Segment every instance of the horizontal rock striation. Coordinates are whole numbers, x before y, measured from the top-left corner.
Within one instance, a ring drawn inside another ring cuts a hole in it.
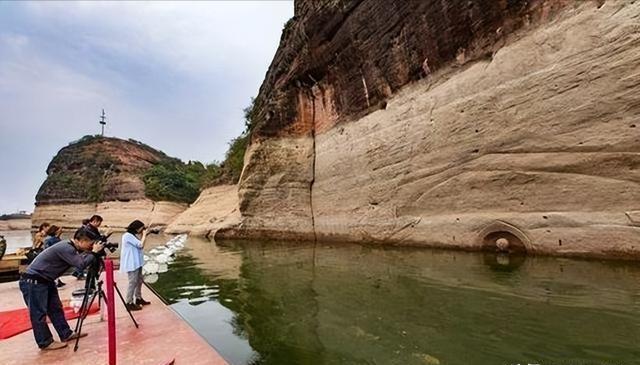
[[[33,228],[38,227],[41,223],[46,222],[68,229],[75,229],[80,227],[82,220],[90,217],[96,213],[104,218],[102,228],[123,232],[132,221],[138,219],[149,225],[164,227],[187,208],[187,204],[163,201],[157,203],[149,199],[139,199],[125,202],[119,201],[111,201],[99,203],[69,204],[53,204],[37,206],[33,215],[32,222]]]
[[[285,28],[279,49],[256,99],[256,123],[239,187],[241,223],[234,236],[341,240],[493,250],[499,238],[505,238],[513,249],[550,254],[613,257],[640,257],[640,170],[640,119],[640,3],[609,1],[437,1],[405,2],[399,1],[296,1],[296,15]]]

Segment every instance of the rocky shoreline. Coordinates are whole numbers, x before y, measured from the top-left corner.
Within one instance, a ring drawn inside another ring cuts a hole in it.
[[[18,219],[14,219],[0,220],[0,231],[5,231],[26,230],[31,230],[31,219],[20,218]]]

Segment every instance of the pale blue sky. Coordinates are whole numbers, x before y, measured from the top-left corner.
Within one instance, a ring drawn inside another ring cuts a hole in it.
[[[98,117],[102,108],[106,109],[108,120],[107,135],[140,140],[181,159],[208,162],[222,159],[229,140],[243,131],[242,110],[256,94],[277,48],[283,26],[293,15],[293,2],[281,1],[178,2],[0,2],[0,172],[0,214],[21,209],[31,211],[37,190],[46,177],[45,169],[57,150],[84,135],[99,133]]]

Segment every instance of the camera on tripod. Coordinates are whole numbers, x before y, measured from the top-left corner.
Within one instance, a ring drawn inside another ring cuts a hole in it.
[[[106,250],[113,252],[120,246],[116,243],[106,242],[106,238],[97,240],[104,243],[104,248],[97,253],[93,262],[89,267],[84,289],[77,290],[72,293],[75,300],[74,309],[79,314],[76,324],[74,333],[81,334],[83,324],[96,298],[98,298],[98,307],[103,303],[107,304],[107,297],[102,287],[104,281],[100,278],[100,274],[104,268],[108,270],[107,279],[107,284],[109,284],[109,272],[111,276],[111,283],[127,311],[136,328],[140,327],[126,304],[125,300],[116,284],[113,280],[113,264],[107,257],[106,260],[109,265],[105,265]],[[82,336],[78,335],[75,340],[74,353],[79,348],[79,341]],[[83,297],[77,310],[76,305],[80,297]],[[112,311],[109,316],[113,313]]]
[[[108,242],[108,240],[111,235],[111,233],[107,234],[109,235],[95,235],[94,233],[95,240],[103,244],[103,249],[99,251],[99,252],[95,254],[100,257],[103,257],[107,255],[107,250],[111,253],[115,252],[119,246],[119,244],[118,243]]]
[[[115,252],[119,246],[119,243],[105,242],[103,248],[99,253],[100,256],[102,256],[106,255],[106,250],[107,250],[111,253]]]
[[[147,229],[149,234],[159,234],[161,230],[159,227],[150,228],[146,227],[144,228]]]

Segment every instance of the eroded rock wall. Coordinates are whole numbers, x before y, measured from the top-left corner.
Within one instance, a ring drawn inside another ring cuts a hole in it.
[[[209,236],[214,234],[218,230],[238,224],[240,219],[240,215],[238,207],[237,185],[221,185],[208,188],[202,191],[198,199],[186,210],[177,216],[166,228],[165,233],[174,234],[185,233],[203,236]]]
[[[231,230],[224,232],[225,236],[237,238],[247,237],[260,238],[266,237],[278,239],[314,239],[310,187],[313,182],[314,138],[309,136],[301,136],[293,138],[278,138],[256,141],[250,145],[245,155],[245,164],[239,188],[239,206],[242,217],[242,222],[238,232]]]
[[[283,39],[257,99],[257,122],[240,184],[240,209],[244,220],[236,235],[325,239],[472,248],[493,247],[500,236],[531,252],[614,257],[640,257],[638,218],[640,191],[640,134],[638,128],[640,103],[640,3],[610,1],[588,2],[559,1],[503,2],[391,2],[386,1],[297,1],[295,19],[285,28]]]
[[[459,65],[491,56],[506,40],[509,35],[519,29],[547,21],[567,5],[565,1],[528,1],[488,2],[479,0],[393,2],[374,0],[343,1],[324,0],[320,1],[295,1],[295,17],[285,25],[279,48],[268,71],[255,103],[253,119],[256,125],[252,133],[251,144],[245,160],[245,171],[239,185],[240,207],[243,219],[241,235],[261,237],[265,235],[281,238],[315,238],[311,192],[314,181],[315,136],[343,123],[355,120],[371,112],[385,107],[386,101],[406,85],[421,78],[446,79],[435,74],[451,64]]]
[[[95,214],[102,216],[104,220],[102,228],[117,231],[123,231],[132,221],[139,219],[146,224],[163,227],[167,225],[187,208],[186,204],[165,201],[155,202],[149,199],[139,199],[126,202],[116,201],[109,201],[100,203],[70,204],[52,204],[36,206],[32,218],[33,228],[44,222],[57,225],[67,229],[77,229],[83,220],[88,218]]]
[[[526,249],[534,252],[612,256],[639,256],[640,230],[630,217],[640,208],[640,133],[636,126],[640,112],[640,27],[640,7],[609,4],[600,8],[587,4],[576,12],[536,30],[501,48],[490,60],[480,61],[454,73],[445,81],[435,85],[426,80],[410,86],[390,100],[386,109],[316,136],[315,182],[312,196],[316,230],[318,237],[393,243],[429,244],[441,246],[479,246],[491,232],[482,229],[496,222],[506,222],[524,234]]]

